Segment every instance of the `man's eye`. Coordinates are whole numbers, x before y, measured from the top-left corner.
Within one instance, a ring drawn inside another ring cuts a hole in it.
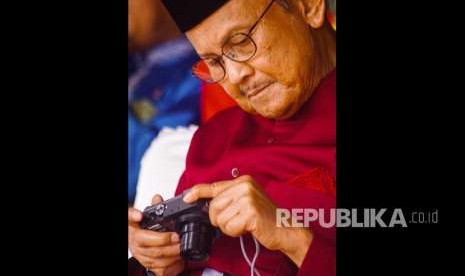
[[[247,35],[240,33],[231,37],[228,43],[232,45],[230,46],[238,46],[249,43],[249,37]]]
[[[209,59],[207,60],[206,61],[207,65],[213,67],[220,66],[220,61],[217,59]]]
[[[234,51],[228,51],[225,55],[229,58],[234,60],[235,59],[237,58],[237,53]]]

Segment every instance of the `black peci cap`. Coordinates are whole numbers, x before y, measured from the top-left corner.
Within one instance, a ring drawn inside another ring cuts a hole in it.
[[[162,0],[163,3],[173,19],[181,31],[185,32],[192,28],[198,24],[210,15],[229,0]]]

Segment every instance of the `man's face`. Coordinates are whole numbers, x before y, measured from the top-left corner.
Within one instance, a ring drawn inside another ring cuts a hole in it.
[[[233,97],[244,110],[251,113],[257,113],[267,118],[282,119],[288,118],[297,112],[305,101],[309,98],[322,76],[317,76],[313,73],[318,71],[318,57],[314,50],[315,38],[299,11],[294,5],[288,10],[275,2],[270,9],[257,25],[251,35],[257,46],[257,51],[251,59],[243,63],[233,61],[223,56],[226,73],[225,77],[220,83],[229,95]],[[245,0],[232,0],[191,30],[185,33],[200,56],[220,55],[223,42],[233,35],[239,32],[247,33],[264,10],[270,0],[253,1]]]

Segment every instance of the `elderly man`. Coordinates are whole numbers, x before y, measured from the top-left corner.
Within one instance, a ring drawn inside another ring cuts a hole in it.
[[[219,83],[239,105],[222,112],[200,128],[193,137],[187,158],[186,169],[181,178],[176,193],[191,189],[183,198],[187,203],[202,198],[210,198],[209,219],[222,233],[213,244],[208,262],[202,263],[185,262],[180,257],[179,236],[174,233],[161,233],[140,229],[138,225],[143,215],[135,209],[129,209],[129,244],[134,257],[148,270],[158,275],[175,275],[197,271],[201,275],[335,275],[335,228],[323,228],[316,222],[307,227],[277,227],[276,208],[317,208],[327,211],[335,206],[336,145],[335,128],[335,59],[336,42],[335,35],[326,19],[324,0],[256,0],[205,1],[165,0],[165,5],[180,28],[185,33],[202,59],[193,68],[194,75],[205,81]],[[154,204],[163,200],[158,196],[154,196]]]

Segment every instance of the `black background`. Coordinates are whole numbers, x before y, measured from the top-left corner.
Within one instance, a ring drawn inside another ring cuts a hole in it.
[[[127,253],[127,199],[126,190],[127,119],[126,46],[127,11],[126,0],[107,3],[74,2],[23,3],[21,7],[5,8],[9,16],[5,23],[4,78],[4,130],[5,146],[4,207],[5,253],[9,261],[4,263],[4,268],[34,274],[126,275]],[[338,230],[338,275],[415,275],[430,274],[449,275],[453,266],[460,264],[460,216],[455,215],[453,205],[458,205],[462,182],[463,139],[462,134],[462,82],[463,46],[460,41],[462,32],[456,8],[443,3],[358,1],[338,1],[338,47],[338,122],[338,206],[346,208],[402,208],[406,210],[439,210],[439,223],[391,229],[362,229],[346,228]]]
[[[337,197],[338,207],[351,208],[402,208],[408,221],[412,211],[430,211],[438,209],[439,224],[409,224],[408,228],[382,228],[368,229],[346,228],[338,229],[337,261],[338,275],[418,275],[427,274],[448,275],[457,263],[458,255],[460,232],[460,217],[454,217],[452,205],[458,203],[454,196],[459,196],[463,150],[463,137],[461,133],[462,104],[459,100],[462,80],[463,49],[458,42],[461,31],[452,7],[433,3],[388,2],[366,1],[359,3],[352,1],[338,1],[338,59],[337,102],[338,176]]]

